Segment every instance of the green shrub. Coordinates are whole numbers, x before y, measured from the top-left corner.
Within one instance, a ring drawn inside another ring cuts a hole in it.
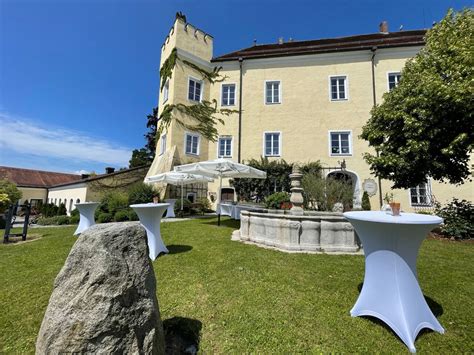
[[[58,208],[57,213],[58,216],[63,216],[67,215],[67,210],[65,204],[61,203]]]
[[[128,219],[131,221],[137,221],[139,220],[138,216],[134,210],[130,208],[128,211]]]
[[[3,216],[4,215],[0,215],[0,229],[5,229],[6,225],[6,221]]]
[[[79,210],[76,208],[74,209],[70,212],[70,216],[72,217],[73,216],[80,216]]]
[[[320,211],[332,211],[335,203],[342,203],[345,210],[351,208],[353,200],[353,189],[352,185],[340,180],[329,178],[324,179],[316,175],[311,175],[309,174],[304,176],[303,175],[302,184],[305,194],[305,206],[309,209],[316,209]]]
[[[74,215],[70,214],[72,215],[69,217],[70,224],[78,224],[80,220],[80,216],[78,215]]]
[[[181,199],[178,199],[175,204],[174,209],[176,215],[178,216],[182,216],[191,212],[191,204],[190,200],[186,199],[183,199],[183,210],[181,210]]]
[[[119,210],[121,211],[117,211],[114,216],[114,221],[118,222],[127,221],[129,220],[129,211],[127,210]]]
[[[214,211],[212,209],[212,208],[211,204],[208,198],[204,197],[197,199],[197,201],[200,205],[201,203],[200,211],[197,212],[205,213]]]
[[[113,220],[113,215],[111,213],[105,212],[103,212],[98,215],[97,220],[98,223],[105,223],[112,222]]]
[[[70,223],[70,220],[68,216],[54,216],[52,217],[41,217],[37,220],[37,224],[40,225],[66,225]]]
[[[270,195],[265,198],[265,204],[266,208],[273,209],[280,209],[282,203],[286,203],[290,202],[290,195],[286,192],[277,192]]]
[[[53,217],[54,219],[55,217],[57,225],[66,225],[70,223],[70,220],[68,216],[66,215],[59,215],[61,216]]]
[[[474,206],[470,201],[464,200],[459,200],[455,198],[452,201],[443,207],[439,203],[435,205],[435,214],[443,218],[445,223],[440,227],[443,234],[459,239],[469,239],[474,237]]]
[[[47,204],[43,204],[39,210],[39,211],[43,217],[50,217],[57,216],[58,214],[58,210],[59,210],[58,206],[57,206],[52,203],[45,203]]]
[[[114,216],[117,211],[121,210],[128,209],[129,205],[128,197],[125,193],[116,191],[114,192],[109,192],[103,196],[97,209],[96,208],[95,217],[98,221],[99,216],[104,213],[110,214],[111,218],[110,221],[112,221]]]
[[[132,185],[128,191],[128,198],[130,204],[149,203],[153,201],[153,196],[159,196],[159,193],[150,185],[141,182],[136,184]]]
[[[371,206],[369,197],[367,192],[365,190],[362,197],[362,202],[361,204],[362,210],[366,211],[370,211],[371,210]]]

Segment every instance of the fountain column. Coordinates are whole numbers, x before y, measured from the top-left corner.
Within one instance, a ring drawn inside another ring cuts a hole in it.
[[[290,192],[291,190],[290,202],[292,203],[291,214],[296,215],[303,215],[304,211],[302,206],[304,201],[302,193],[303,189],[301,186],[301,182],[303,175],[300,171],[299,167],[295,164],[292,172],[289,176],[291,180],[291,187]]]

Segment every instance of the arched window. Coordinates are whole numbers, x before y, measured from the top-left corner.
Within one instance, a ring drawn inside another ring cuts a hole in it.
[[[80,203],[81,202],[79,198],[76,200],[76,203]]]

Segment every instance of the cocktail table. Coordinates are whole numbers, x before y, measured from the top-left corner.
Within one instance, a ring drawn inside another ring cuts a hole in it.
[[[161,237],[160,226],[162,216],[170,204],[166,203],[147,203],[145,204],[135,204],[130,206],[137,214],[141,223],[146,231],[149,250],[149,256],[151,260],[155,260],[160,253],[167,253],[169,252],[163,242]]]
[[[343,214],[353,225],[362,242],[365,258],[365,274],[363,286],[358,299],[350,312],[353,317],[365,315],[379,318],[392,328],[412,352],[416,351],[414,343],[417,336],[421,329],[428,328],[441,333],[445,333],[443,328],[431,311],[426,302],[417,280],[416,261],[419,249],[428,232],[444,221],[440,217],[434,216],[410,213],[403,213],[399,216],[392,216],[380,210],[363,212],[347,212]]]
[[[99,202],[85,202],[83,203],[76,203],[75,206],[78,210],[80,214],[80,221],[78,226],[73,235],[77,235],[83,232],[87,229],[95,224],[95,219],[94,214],[96,209],[99,205]]]
[[[165,202],[169,204],[168,208],[167,209],[167,213],[165,218],[174,218],[176,217],[174,211],[175,204],[177,200],[175,199],[166,199]]]

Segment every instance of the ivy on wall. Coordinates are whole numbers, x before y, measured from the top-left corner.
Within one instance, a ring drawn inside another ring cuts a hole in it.
[[[174,120],[182,127],[188,130],[199,133],[208,140],[214,142],[218,139],[217,123],[224,124],[224,119],[215,116],[218,114],[228,116],[239,111],[238,110],[222,109],[217,109],[217,102],[215,99],[211,101],[202,100],[201,102],[191,105],[186,105],[181,103],[175,104],[166,104],[159,118],[159,125],[157,131],[157,139],[165,132]],[[212,83],[220,82],[224,81],[227,77],[220,74],[222,67],[216,67],[211,71],[207,71],[188,61],[180,59],[177,53],[177,49],[175,47],[163,64],[160,73],[161,82],[160,89],[162,91],[168,79],[172,77],[173,70],[178,60],[184,64],[198,72],[202,75],[202,79]],[[184,116],[192,118],[191,123],[186,122],[175,114],[177,111]]]

